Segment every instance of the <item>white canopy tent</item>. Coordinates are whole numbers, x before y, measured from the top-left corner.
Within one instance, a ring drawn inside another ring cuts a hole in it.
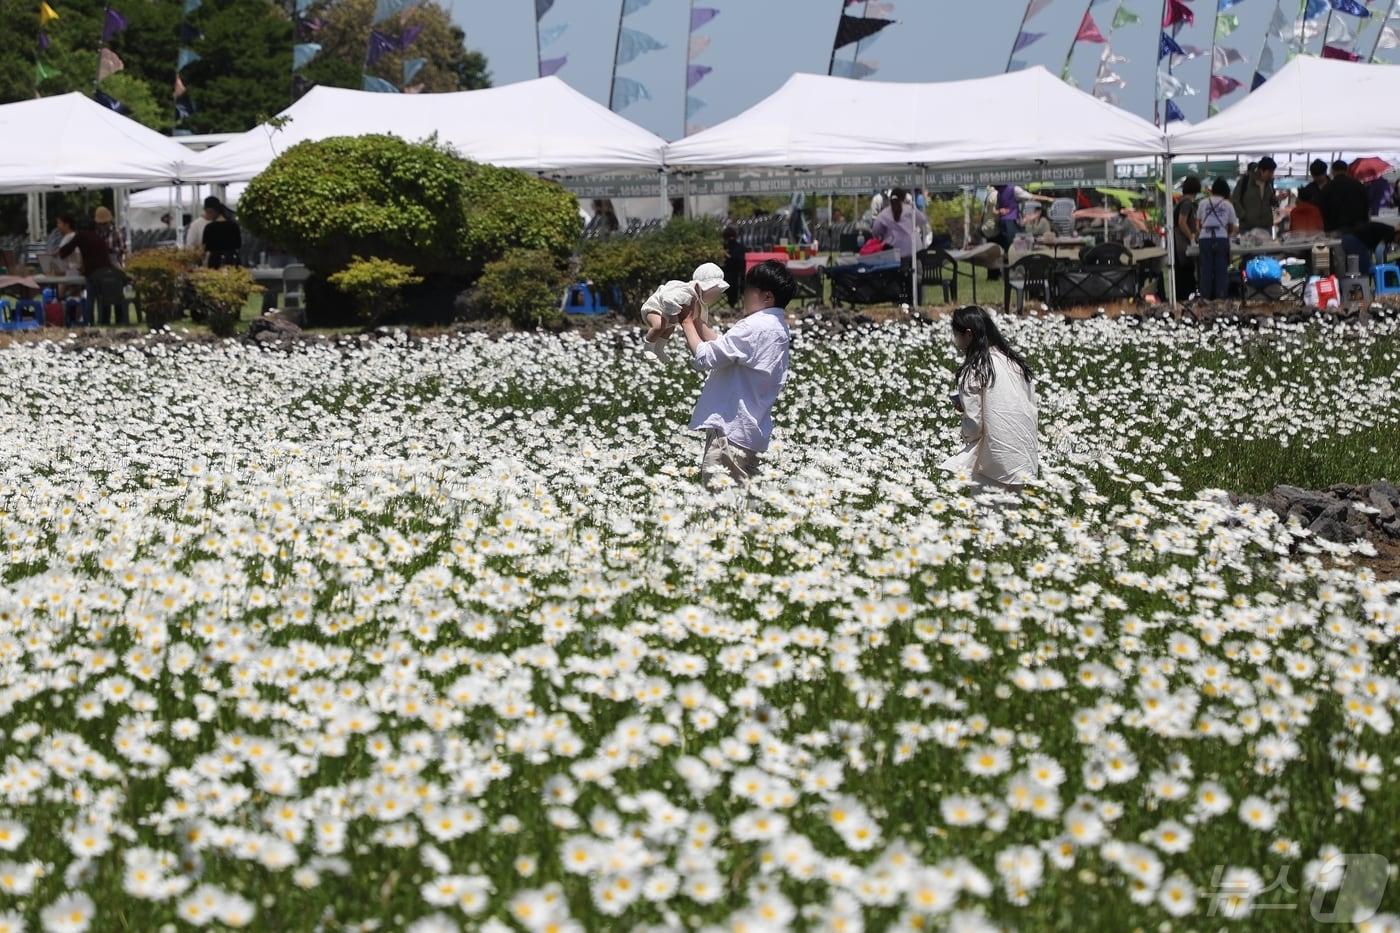
[[[67,94],[0,105],[0,136],[7,144],[0,148],[0,193],[8,194],[89,188],[122,188],[171,183],[178,179],[178,166],[190,154],[180,144],[75,92]]]
[[[1260,87],[1216,116],[1196,125],[1169,128],[1168,139],[1172,154],[1303,152],[1351,150],[1373,153],[1400,149],[1400,68],[1299,56],[1291,61]]]
[[[782,88],[738,116],[666,147],[666,163],[672,168],[783,167],[813,168],[835,166],[917,165],[946,166],[1029,163],[1162,155],[1166,150],[1164,134],[1149,122],[1071,87],[1040,66],[981,79],[928,83],[892,83],[803,74],[793,75]]]
[[[302,141],[383,133],[418,141],[433,135],[474,161],[543,173],[567,172],[572,174],[660,169],[664,141],[574,90],[555,76],[477,91],[409,95],[387,94],[318,86],[278,116],[289,120],[280,130],[264,124],[204,152],[188,157],[181,174],[184,181],[223,182],[248,181],[261,172],[277,155]]]

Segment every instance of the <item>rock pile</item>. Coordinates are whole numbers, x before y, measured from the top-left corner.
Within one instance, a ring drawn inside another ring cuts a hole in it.
[[[1400,490],[1386,480],[1367,485],[1336,484],[1323,491],[1312,491],[1282,484],[1262,496],[1233,496],[1236,504],[1247,503],[1272,511],[1284,522],[1293,517],[1317,537],[1337,543],[1352,543],[1364,537],[1400,539]]]

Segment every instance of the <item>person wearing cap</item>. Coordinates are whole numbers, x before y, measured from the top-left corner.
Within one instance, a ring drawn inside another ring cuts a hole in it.
[[[107,246],[110,261],[113,267],[120,269],[124,268],[125,260],[128,252],[126,239],[120,228],[115,224],[112,212],[106,206],[98,206],[94,212],[93,218],[96,232],[103,239]]]
[[[663,363],[668,359],[665,345],[679,320],[688,312],[700,315],[724,295],[729,286],[721,269],[716,263],[704,263],[696,268],[690,281],[670,280],[658,288],[642,305],[642,318],[648,329],[644,337],[645,349]]]

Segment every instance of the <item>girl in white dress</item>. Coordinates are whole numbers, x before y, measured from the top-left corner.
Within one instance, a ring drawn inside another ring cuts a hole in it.
[[[952,402],[963,414],[961,432],[964,448],[941,464],[944,470],[970,474],[974,482],[1016,488],[1035,478],[1038,468],[1037,403],[1030,369],[1022,357],[1011,348],[997,328],[991,314],[981,307],[968,306],[957,309],[952,316],[953,340],[964,357],[956,375],[957,388]]]

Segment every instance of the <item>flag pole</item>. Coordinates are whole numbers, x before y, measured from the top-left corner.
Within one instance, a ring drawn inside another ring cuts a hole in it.
[[[1028,21],[1030,9],[1035,0],[1028,0],[1027,4],[1024,10],[1017,32],[1014,37],[1011,49],[1008,55],[1007,64],[1003,72],[1010,72],[1011,65],[1014,60],[1017,45]]]
[[[1385,17],[1380,20],[1376,38],[1371,52],[1366,61],[1369,63],[1374,63],[1375,57],[1379,49],[1379,45],[1384,36],[1386,30],[1391,17],[1394,13],[1396,8],[1396,0],[1390,0],[1387,9]]]
[[[618,27],[614,49],[612,78],[610,83],[608,105],[609,110],[614,110],[618,62],[618,56],[620,52],[620,43],[626,7],[626,0],[619,0],[619,8]]]

